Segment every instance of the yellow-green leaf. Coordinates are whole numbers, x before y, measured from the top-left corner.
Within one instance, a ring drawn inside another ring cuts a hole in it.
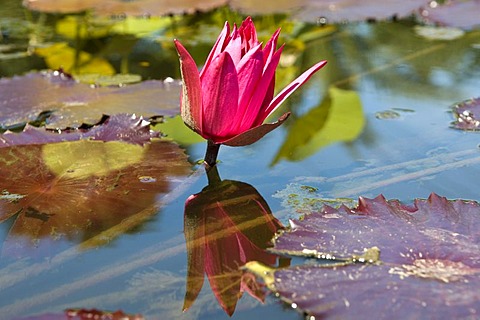
[[[339,89],[331,86],[327,95],[319,106],[311,110],[303,116],[297,119],[290,127],[288,136],[274,159],[273,164],[284,158],[293,161],[299,161],[313,154],[323,147],[336,142],[347,142],[355,140],[363,130],[365,123],[365,118],[362,110],[361,101],[357,93],[353,91]]]
[[[193,131],[184,124],[182,118],[178,116],[166,118],[164,122],[156,125],[151,129],[159,131],[166,135],[166,137],[173,140],[183,146],[199,143],[205,141],[202,137]]]

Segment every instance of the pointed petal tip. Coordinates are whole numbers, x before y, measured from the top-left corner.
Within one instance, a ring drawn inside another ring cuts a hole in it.
[[[326,60],[322,60],[305,71],[298,77],[273,98],[265,112],[267,117],[273,113],[291,94],[306,82],[310,79],[310,77],[323,67],[324,67],[327,62]],[[276,51],[283,49],[283,45]]]

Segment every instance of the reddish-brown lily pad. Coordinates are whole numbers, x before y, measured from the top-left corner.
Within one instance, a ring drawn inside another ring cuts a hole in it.
[[[37,145],[29,145],[0,148],[0,177],[0,222],[13,217],[13,224],[2,247],[2,254],[10,256],[34,255],[44,250],[55,251],[54,246],[62,246],[84,241],[122,223],[127,223],[124,231],[141,224],[158,212],[162,204],[157,201],[160,195],[168,193],[179,181],[178,177],[188,174],[191,167],[184,152],[174,143],[158,139],[144,146],[116,141],[108,142],[85,140]],[[105,241],[108,241],[120,234],[105,234]]]
[[[78,82],[69,75],[59,71],[32,73],[22,76],[0,79],[0,126],[5,127],[22,122],[26,123],[35,120],[40,113],[51,110],[52,114],[48,119],[46,127],[53,129],[76,128],[85,123],[93,124],[98,122],[104,114],[111,114],[125,113],[141,115],[145,117],[150,117],[156,115],[166,115],[171,116],[179,113],[179,98],[181,85],[179,81],[167,82],[153,80],[125,86],[109,87],[97,87]]]
[[[478,290],[480,283],[480,205],[473,201],[457,200],[451,201],[432,193],[428,199],[416,199],[412,205],[405,205],[396,200],[387,200],[382,196],[372,199],[360,198],[358,206],[353,209],[343,206],[337,209],[326,206],[320,211],[306,215],[303,220],[291,222],[291,230],[283,233],[276,239],[273,252],[297,255],[322,259],[338,260],[338,264],[312,264],[276,270],[255,263],[247,265],[248,269],[263,277],[269,287],[292,305],[313,316],[322,318],[389,319],[401,313],[404,319],[434,318],[470,319],[480,315],[480,294]]]
[[[446,26],[461,28],[467,30],[480,26],[480,1],[476,0],[458,1],[460,0],[450,0],[445,2],[445,4],[441,5],[436,1],[431,1],[429,6],[427,6],[421,10],[421,14],[424,18],[427,21]]]
[[[454,105],[452,110],[456,119],[452,124],[453,128],[464,130],[471,130],[475,131],[480,130],[480,98],[473,98]]]

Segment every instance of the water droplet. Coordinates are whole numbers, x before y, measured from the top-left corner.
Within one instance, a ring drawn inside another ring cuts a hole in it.
[[[318,17],[317,20],[317,25],[320,26],[325,26],[328,22],[327,18],[325,17]]]
[[[291,306],[294,310],[295,309],[299,306],[295,303],[292,303]]]
[[[431,8],[435,8],[438,7],[438,2],[436,1],[430,1],[429,3],[429,7]]]
[[[168,77],[164,79],[164,83],[170,83],[174,82],[174,79],[172,77]]]

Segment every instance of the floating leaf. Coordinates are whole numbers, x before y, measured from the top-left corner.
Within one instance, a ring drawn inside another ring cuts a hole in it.
[[[130,74],[118,74],[107,76],[109,75],[95,74],[89,74],[85,75],[75,75],[75,79],[81,82],[96,86],[122,86],[128,84],[136,83],[141,81],[142,79],[140,75]]]
[[[47,127],[53,129],[70,127],[75,128],[84,123],[94,124],[100,120],[103,114],[133,113],[149,117],[155,115],[174,115],[179,113],[180,82],[176,81],[165,82],[153,80],[121,87],[92,87],[86,84],[76,82],[72,77],[67,74],[57,71],[52,72],[32,73],[22,76],[0,79],[0,125],[5,127],[13,124],[32,121],[43,111],[53,111],[53,115],[48,120]]]
[[[332,143],[342,141],[348,142],[355,140],[362,131],[365,124],[365,118],[362,110],[361,101],[357,93],[353,91],[339,89],[331,86],[327,95],[321,104],[300,118],[296,119],[289,129],[289,133],[286,139],[275,158],[274,163],[284,158],[294,161],[299,161],[313,154],[321,148]]]
[[[134,16],[160,16],[168,14],[176,14],[193,13],[196,11],[205,11],[214,9],[227,3],[225,0],[205,0],[201,1],[193,0],[177,0],[173,2],[168,0],[132,0],[128,1],[118,0],[102,0],[104,1],[88,0],[81,1],[73,0],[64,0],[60,2],[53,0],[25,0],[24,5],[29,9],[38,11],[60,13],[66,13],[79,12],[89,10],[93,10],[96,14],[112,16],[116,15],[123,16],[127,15]]]
[[[66,131],[59,133],[37,128],[27,124],[21,133],[7,132],[0,136],[0,148],[4,147],[22,145],[43,144],[55,142],[72,141],[83,139],[87,139],[103,141],[123,141],[138,144],[144,144],[148,142],[153,138],[158,137],[159,133],[154,132],[150,130],[150,122],[146,121],[141,117],[137,117],[135,115],[121,114],[109,117],[101,124],[86,130],[80,129],[70,132]]]
[[[475,319],[479,311],[480,294],[478,289],[480,269],[467,267],[461,263],[437,260],[417,261],[417,266],[364,265],[360,267],[355,265],[340,267],[323,267],[318,265],[300,266],[286,269],[274,270],[254,262],[248,263],[246,267],[264,280],[271,289],[293,308],[308,314],[304,319],[373,319],[390,319],[400,317],[404,319]],[[445,276],[460,279],[447,282],[434,278],[428,278],[432,272]],[[409,272],[412,268],[417,271]]]
[[[157,140],[144,146],[121,142],[107,142],[83,140],[80,141],[0,148],[0,160],[2,164],[0,168],[0,188],[4,197],[0,197],[0,222],[13,217],[14,221],[1,253],[15,256],[42,249],[50,249],[54,244],[63,245],[73,242],[84,241],[110,228],[128,220],[130,225],[127,229],[139,225],[158,211],[158,195],[166,193],[173,187],[179,176],[189,174],[190,166],[183,151],[175,144],[167,141]],[[105,242],[112,240],[105,237]]]
[[[450,201],[433,193],[427,200],[416,199],[413,205],[405,205],[396,200],[387,200],[382,196],[372,199],[360,198],[358,207],[353,209],[343,206],[337,209],[327,206],[319,212],[306,215],[303,220],[292,222],[292,230],[276,238],[274,250],[278,252],[296,252],[301,255],[304,249],[341,258],[348,258],[354,255],[362,255],[365,248],[379,247],[381,251],[381,260],[390,263],[411,263],[414,259],[433,257],[437,259],[449,259],[457,256],[464,262],[469,261],[480,267],[480,260],[477,255],[473,255],[474,248],[480,249],[480,244],[469,243],[480,228],[480,208],[477,202],[460,200]]]
[[[335,260],[344,259],[343,263],[332,266],[327,264],[298,266],[285,269],[274,270],[255,263],[247,264],[247,268],[258,275],[263,274],[266,284],[294,307],[298,307],[310,315],[324,319],[332,318],[385,319],[402,313],[402,318],[411,319],[424,317],[465,319],[475,317],[480,311],[480,294],[477,288],[480,284],[480,236],[480,205],[473,201],[457,200],[451,201],[432,193],[428,199],[416,199],[412,205],[405,205],[396,200],[387,200],[382,196],[372,199],[360,198],[358,206],[352,209],[345,206],[336,209],[326,206],[319,212],[309,214],[299,221],[292,221],[291,230],[280,235],[275,241],[274,252]],[[358,262],[372,262],[372,264],[358,264]]]
[[[445,1],[445,4],[441,5],[436,1],[431,1],[429,6],[422,9],[421,13],[425,20],[439,24],[452,27],[456,27],[467,30],[480,26],[479,16],[480,10],[480,2],[476,0],[458,1],[460,0],[451,0],[449,1]]]
[[[232,0],[231,6],[244,12],[250,14],[259,14],[280,13],[293,12],[293,17],[299,20],[309,22],[318,22],[319,24],[332,23],[351,21],[380,20],[395,17],[401,18],[411,15],[421,7],[426,4],[426,0],[392,0],[388,1],[376,0],[353,1],[347,0],[285,0],[275,1],[275,5],[267,1],[261,2],[250,0]]]
[[[475,131],[480,130],[480,98],[474,98],[472,99],[466,100],[453,106],[453,111],[456,121],[452,123],[452,126],[457,129],[466,130],[473,130]]]

